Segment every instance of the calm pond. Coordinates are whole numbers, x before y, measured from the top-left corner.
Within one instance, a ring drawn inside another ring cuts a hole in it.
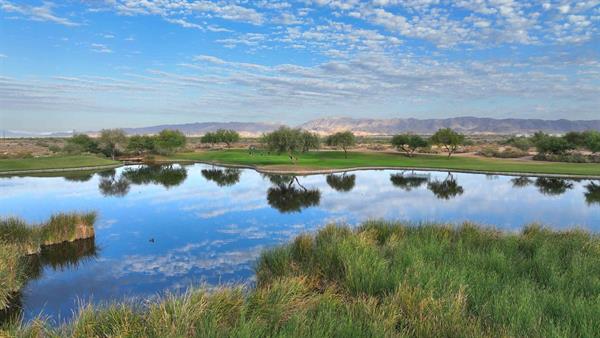
[[[389,170],[349,172],[344,174],[301,176],[267,176],[251,170],[228,169],[199,164],[186,166],[131,166],[99,173],[75,173],[54,177],[0,177],[0,216],[19,216],[30,222],[44,222],[52,213],[95,210],[99,213],[95,239],[54,247],[43,252],[32,266],[31,278],[18,301],[26,320],[41,313],[63,319],[70,317],[79,301],[103,302],[156,295],[165,290],[178,291],[193,285],[215,285],[221,283],[253,283],[253,263],[262,249],[286,242],[299,233],[312,231],[330,222],[354,224],[373,218],[419,222],[446,222],[459,223],[467,220],[516,232],[528,223],[539,222],[556,229],[568,229],[576,226],[600,233],[600,181],[532,178],[455,173]]]

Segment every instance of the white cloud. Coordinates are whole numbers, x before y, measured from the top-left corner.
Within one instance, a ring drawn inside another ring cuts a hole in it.
[[[281,15],[277,17],[272,21],[277,24],[290,25],[295,25],[305,23],[300,18],[291,13],[281,13]]]
[[[564,14],[569,13],[570,9],[570,5],[566,4],[564,5],[558,6],[558,9],[560,13]]]
[[[576,13],[583,16],[582,21],[593,20],[592,11],[600,4],[597,0],[585,1],[561,1],[554,4],[547,2],[536,1],[524,2],[508,0],[462,0],[447,2],[436,0],[412,0],[408,1],[388,0],[375,0],[370,3],[350,1],[345,2],[331,1],[313,1],[317,5],[345,9],[339,15],[363,20],[381,27],[390,32],[400,36],[425,40],[435,44],[438,48],[455,48],[463,46],[474,46],[482,48],[504,44],[581,43],[589,40],[596,27],[585,32],[579,31],[566,23],[569,19],[566,15]],[[556,13],[542,17],[541,11],[548,11],[556,7]]]
[[[597,75],[600,69],[592,44],[599,37],[600,1],[550,0],[538,1],[484,0],[376,0],[370,1],[308,0],[301,3],[278,1],[109,0],[94,3],[94,11],[112,11],[128,20],[135,16],[148,15],[190,29],[188,33],[205,41],[208,48],[194,40],[194,52],[174,50],[172,64],[164,59],[148,61],[144,64],[110,64],[116,69],[126,69],[127,84],[97,79],[36,78],[0,80],[0,100],[12,110],[67,106],[72,103],[88,111],[103,111],[108,102],[127,102],[127,109],[145,111],[142,98],[148,91],[161,93],[166,103],[151,107],[151,111],[184,114],[186,119],[232,116],[248,119],[268,118],[306,120],[302,114],[416,114],[429,104],[433,114],[463,114],[481,109],[497,114],[541,114],[540,106],[548,113],[568,117],[570,112],[591,117],[600,96]],[[36,7],[0,0],[1,10],[32,19],[37,12],[37,18],[69,25],[74,23],[57,15],[66,13],[48,3]],[[70,47],[82,45],[97,53],[111,53],[113,44],[83,42],[72,37]],[[130,60],[146,59],[134,54],[147,46],[130,42],[121,49]],[[108,30],[95,33],[105,38],[126,37],[130,32]],[[82,19],[92,20],[95,15],[86,10]],[[530,52],[546,56],[536,59],[527,56]],[[143,31],[135,38],[142,40]],[[135,41],[131,35],[126,41]]]
[[[113,51],[107,46],[103,44],[96,43],[92,43],[91,45],[91,49],[93,52],[102,53],[112,53]]]
[[[209,1],[188,1],[180,0],[148,1],[126,0],[114,0],[109,3],[122,15],[158,15],[168,19],[167,21],[180,24],[179,20],[184,20],[180,15],[199,15],[205,17],[215,16],[227,20],[243,22],[259,25],[263,23],[264,19],[262,14],[251,8],[247,8],[236,4],[222,3],[217,3]]]
[[[422,57],[418,58],[367,54],[360,56],[325,62],[310,67],[292,64],[266,65],[230,61],[210,55],[198,55],[190,62],[183,64],[185,71],[181,73],[156,69],[144,74],[126,74],[131,80],[90,77],[56,77],[48,81],[30,80],[0,79],[0,103],[10,111],[35,109],[41,107],[48,110],[77,106],[84,110],[103,111],[107,109],[101,95],[110,94],[114,101],[131,103],[127,110],[186,113],[193,114],[199,110],[219,115],[234,113],[260,116],[272,114],[281,120],[294,119],[299,113],[304,114],[302,119],[343,110],[363,114],[367,111],[378,111],[374,107],[381,107],[379,113],[388,114],[402,103],[414,108],[423,102],[448,102],[445,104],[460,106],[462,115],[472,102],[508,97],[513,104],[505,105],[498,103],[485,105],[494,109],[494,114],[513,114],[516,110],[521,116],[540,117],[538,106],[546,107],[544,114],[564,114],[569,111],[592,116],[599,103],[600,87],[594,74],[600,73],[600,62],[593,59],[555,60],[549,57],[525,59],[519,62],[475,61],[441,61],[434,58]],[[160,93],[160,103],[148,108],[148,104],[155,96],[147,93]]]
[[[203,26],[193,23],[187,21],[183,19],[179,19],[165,18],[165,21],[172,23],[177,24],[185,28],[193,28],[202,30],[206,30],[205,29]]]
[[[11,13],[16,13],[22,15],[31,20],[38,21],[47,21],[66,26],[78,26],[81,25],[66,18],[55,15],[52,10],[55,7],[53,3],[49,2],[45,2],[40,6],[21,5],[12,3],[6,0],[0,0],[0,10]]]

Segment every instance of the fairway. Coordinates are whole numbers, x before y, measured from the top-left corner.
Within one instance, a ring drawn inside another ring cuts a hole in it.
[[[120,162],[98,157],[91,155],[78,155],[76,156],[67,156],[47,157],[16,159],[0,159],[0,173],[5,172],[35,170],[45,170],[62,169],[77,168],[94,167],[115,165],[119,165]]]
[[[335,151],[319,151],[300,154],[296,164],[292,163],[287,155],[263,154],[249,155],[247,151],[241,150],[221,150],[192,153],[182,153],[171,156],[168,160],[185,160],[209,162],[224,164],[252,166],[261,169],[270,169],[293,172],[303,172],[313,170],[376,167],[394,167],[424,169],[442,169],[455,170],[509,173],[549,174],[583,176],[600,176],[600,164],[530,161],[522,161],[506,159],[498,159],[463,157],[456,156],[449,158],[437,155],[420,155],[410,158],[399,153],[349,152],[348,158],[344,158],[344,153]]]

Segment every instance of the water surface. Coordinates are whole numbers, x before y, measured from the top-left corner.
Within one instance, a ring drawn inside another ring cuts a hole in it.
[[[389,170],[348,172],[344,174],[303,176],[263,175],[252,170],[227,169],[200,164],[187,166],[133,166],[97,173],[73,173],[55,177],[0,177],[0,216],[17,216],[31,222],[42,222],[55,212],[97,210],[99,217],[96,226],[96,238],[91,242],[74,243],[45,253],[32,268],[31,278],[18,300],[26,320],[40,313],[57,318],[68,318],[79,300],[98,302],[153,296],[165,290],[176,291],[201,284],[214,285],[221,283],[253,283],[253,263],[261,250],[287,241],[300,233],[314,230],[329,222],[356,224],[368,219],[378,218],[419,222],[460,222],[471,221],[515,232],[528,223],[539,222],[556,229],[580,227],[596,232],[600,231],[600,181],[515,177],[475,174]]]

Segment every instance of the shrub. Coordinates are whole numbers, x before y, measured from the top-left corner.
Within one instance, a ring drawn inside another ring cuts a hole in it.
[[[538,153],[532,158],[535,160],[544,161],[559,162],[582,163],[600,163],[600,155],[586,155],[579,153],[556,154]]]
[[[511,148],[506,148],[502,151],[494,147],[485,147],[478,152],[478,154],[485,157],[506,158],[517,158],[527,156],[528,152],[517,149]]]
[[[594,154],[600,152],[600,132],[598,131],[587,131],[583,133],[584,137],[584,144],[586,148]]]
[[[97,153],[100,151],[98,142],[97,142],[86,134],[76,134],[67,140],[64,149],[65,152],[70,153],[80,153],[82,152]]]
[[[576,146],[568,142],[565,138],[553,136],[541,133],[536,134],[534,143],[539,153],[548,154],[562,154],[569,150],[573,150]]]
[[[528,137],[524,137],[523,136],[519,137],[512,137],[503,143],[510,146],[511,146],[523,151],[523,152],[527,152],[533,145],[532,141]]]

